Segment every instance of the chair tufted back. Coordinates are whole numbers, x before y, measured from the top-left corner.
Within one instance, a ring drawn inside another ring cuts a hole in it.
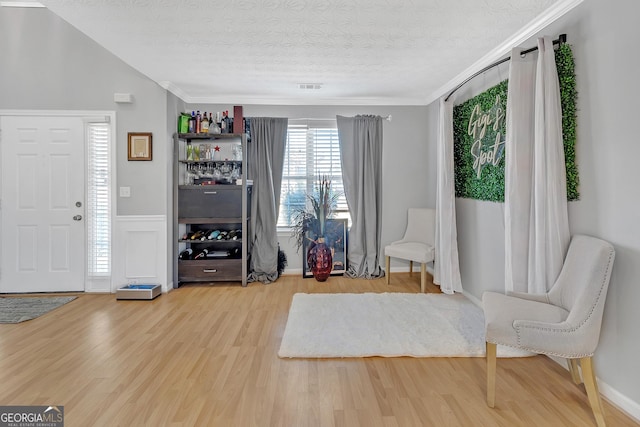
[[[605,301],[615,255],[614,247],[609,243],[593,237],[582,235],[576,235],[572,239],[562,270],[556,282],[548,294],[549,302],[554,305],[559,306],[570,312],[565,322],[591,338],[583,344],[590,348],[584,351],[594,351],[598,341]]]

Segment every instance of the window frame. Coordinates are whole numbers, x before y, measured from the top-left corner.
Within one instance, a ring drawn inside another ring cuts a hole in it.
[[[277,226],[278,231],[286,231],[291,229],[290,223],[286,223],[282,218],[284,206],[289,206],[289,210],[293,209],[293,204],[288,204],[286,189],[291,188],[290,181],[304,181],[304,195],[314,192],[319,175],[329,175],[334,182],[339,175],[339,182],[337,191],[341,193],[339,205],[335,212],[335,218],[346,218],[351,223],[348,207],[344,193],[342,177],[342,164],[338,136],[337,124],[335,119],[318,120],[306,119],[290,119],[287,130],[287,137],[283,170]],[[291,173],[291,157],[295,156],[291,151],[292,136],[296,136],[297,132],[297,150],[304,145],[305,151],[304,169],[301,169],[302,173]],[[326,158],[322,159],[318,154],[318,146],[317,141],[327,138],[327,131],[329,141],[327,145],[319,148],[329,152],[329,157],[338,154],[337,171],[333,170],[335,160],[330,160],[331,167],[326,168]],[[303,131],[305,135],[304,142],[299,136]],[[305,195],[305,206],[309,207],[309,203]],[[321,166],[325,161],[325,169]],[[319,133],[326,133],[320,136]]]

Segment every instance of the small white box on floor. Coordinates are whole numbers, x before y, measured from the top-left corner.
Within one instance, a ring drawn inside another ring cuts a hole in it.
[[[125,286],[118,289],[116,293],[116,298],[119,300],[151,300],[155,298],[161,294],[161,286],[158,284],[130,284]]]

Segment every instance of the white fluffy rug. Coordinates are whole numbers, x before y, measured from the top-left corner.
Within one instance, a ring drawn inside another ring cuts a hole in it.
[[[408,356],[419,357],[483,357],[485,353],[483,310],[462,295],[392,293],[339,294],[309,294],[299,293],[294,295],[278,356],[285,358],[317,358],[381,356],[386,357]],[[506,347],[498,346],[498,357],[519,357],[531,354]]]

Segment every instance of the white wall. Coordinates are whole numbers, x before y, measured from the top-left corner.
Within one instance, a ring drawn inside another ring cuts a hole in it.
[[[636,417],[640,419],[640,372],[637,368],[637,356],[640,351],[640,341],[637,326],[640,322],[640,285],[640,234],[638,186],[640,182],[640,147],[638,143],[637,118],[640,89],[637,78],[640,61],[635,53],[640,35],[637,19],[640,3],[634,0],[586,1],[540,34],[555,36],[565,32],[574,51],[578,88],[578,133],[576,153],[580,177],[580,201],[569,203],[570,226],[572,233],[590,234],[610,241],[616,247],[616,258],[606,304],[600,344],[595,356],[598,376],[605,385],[604,391]],[[504,291],[504,237],[503,204],[457,199],[456,204],[462,281],[465,290],[478,299],[485,290]],[[492,77],[476,78],[476,85]],[[432,130],[429,140],[435,141],[437,134]],[[536,41],[529,41],[525,46],[534,46]],[[428,112],[437,115],[437,107]],[[501,78],[508,77],[503,70]]]
[[[303,118],[333,118],[337,115],[352,116],[359,114],[371,114],[383,116],[392,115],[392,121],[383,121],[383,163],[382,167],[383,195],[381,250],[382,254],[385,245],[402,237],[406,226],[407,207],[435,207],[435,169],[433,160],[436,154],[435,146],[427,143],[428,127],[436,125],[427,113],[430,107],[374,106],[280,106],[244,105],[243,110],[244,117],[286,117],[290,119]],[[294,241],[289,239],[286,233],[280,233],[279,242],[288,259],[287,273],[302,271],[302,254],[296,251]],[[188,104],[187,110],[213,111],[233,110],[232,105]],[[391,268],[404,265],[401,261],[394,261]],[[381,254],[381,264],[384,268],[384,260]]]

